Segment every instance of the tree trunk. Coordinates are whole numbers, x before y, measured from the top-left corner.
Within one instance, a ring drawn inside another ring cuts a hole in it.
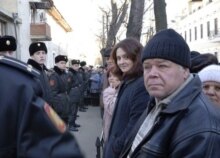
[[[165,0],[154,0],[154,10],[155,20],[156,32],[161,31],[159,30],[166,29],[167,27],[167,21],[166,8],[166,4]]]
[[[127,29],[126,37],[133,37],[140,41],[142,30],[143,16],[144,12],[144,8],[145,0],[131,0],[131,5],[129,19]]]
[[[125,0],[125,1],[121,8],[119,10],[117,7],[116,1],[115,3],[114,0],[111,0],[112,12],[112,18],[110,23],[109,30],[107,34],[107,37],[106,48],[112,48],[114,45],[116,41],[116,35],[119,30],[121,26],[124,21],[127,11],[128,7],[128,4],[127,0]]]

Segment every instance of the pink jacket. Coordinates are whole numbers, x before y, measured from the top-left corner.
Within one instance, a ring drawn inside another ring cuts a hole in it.
[[[103,137],[105,142],[108,138],[108,136],[110,125],[112,120],[112,116],[114,111],[116,98],[117,98],[118,90],[119,89],[115,89],[109,86],[105,90],[104,88],[103,95],[104,110],[103,123]]]

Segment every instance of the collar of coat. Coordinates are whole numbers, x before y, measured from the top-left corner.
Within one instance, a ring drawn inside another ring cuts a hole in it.
[[[202,84],[200,80],[198,75],[195,75],[191,81],[182,89],[182,91],[175,96],[168,105],[161,105],[163,106],[161,112],[161,114],[173,114],[177,112],[187,110],[191,103],[197,95],[198,96],[202,91]],[[130,135],[130,137],[126,140],[125,144],[126,148],[123,150],[122,155],[127,153],[129,150],[131,146],[135,136],[138,131],[144,120],[148,114],[156,104],[155,98],[153,97],[151,97],[146,110],[145,110],[136,124]]]
[[[42,65],[44,66],[42,66],[32,59],[28,59],[27,64],[31,65],[31,66],[40,71],[44,70],[47,71],[48,71],[48,70],[44,64]]]
[[[73,73],[76,73],[77,71],[71,68],[69,68],[69,71]]]
[[[66,72],[62,70],[56,66],[54,66],[54,70],[57,74],[61,75],[65,73]]]
[[[197,95],[198,96],[202,91],[202,84],[200,80],[198,75],[195,75],[191,81],[173,98],[172,99],[168,105],[164,105],[162,109],[161,113],[165,113],[169,114],[178,112],[179,111],[185,110],[189,107],[191,103]],[[155,98],[151,98],[149,104],[147,112],[149,112],[153,107],[156,103],[155,102]]]

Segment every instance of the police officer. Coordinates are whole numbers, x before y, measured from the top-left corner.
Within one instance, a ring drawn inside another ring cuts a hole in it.
[[[49,83],[52,91],[53,97],[53,106],[55,110],[62,119],[67,123],[68,123],[68,119],[70,112],[70,100],[68,94],[68,83],[66,79],[66,64],[68,60],[67,56],[63,55],[59,55],[55,57],[55,64],[56,64],[53,69],[53,71],[49,77]]]
[[[76,127],[80,127],[80,125],[75,122],[77,117],[78,107],[79,106],[82,95],[81,91],[82,87],[82,80],[78,71],[79,67],[79,65],[80,61],[75,59],[74,58],[71,62],[71,67],[69,68],[69,72],[71,76],[72,80],[71,88],[70,91],[69,95],[70,97],[72,110],[71,108],[71,114],[69,120],[69,129],[72,131],[77,131]]]
[[[79,111],[83,112],[87,111],[85,110],[89,108],[85,107],[84,99],[85,95],[84,95],[87,89],[88,80],[87,75],[85,69],[87,63],[85,62],[87,61],[81,61],[80,63],[80,67],[78,71],[80,74],[82,81],[82,87],[81,91],[82,95],[79,107]]]
[[[14,37],[10,36],[4,36],[0,38],[0,86],[0,130],[0,158],[11,158],[18,157],[16,158],[26,157],[30,158],[45,157],[55,158],[60,157],[66,158],[68,157],[81,158],[83,157],[73,135],[67,131],[64,123],[53,110],[40,96],[42,95],[42,91],[40,83],[38,79],[39,75],[39,72],[27,66],[27,64],[10,57],[16,49],[16,41]]]
[[[47,51],[47,47],[46,47],[45,43],[41,42],[34,42],[30,44],[29,49],[29,53],[31,58],[29,60],[28,58],[27,64],[31,65],[33,68],[37,69],[40,73],[40,81],[43,87],[43,99],[49,103],[51,106],[53,101],[51,90],[49,83],[49,80],[47,74],[48,70],[44,64],[46,60]]]

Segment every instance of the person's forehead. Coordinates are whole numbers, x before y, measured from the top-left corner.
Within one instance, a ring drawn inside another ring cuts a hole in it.
[[[66,61],[59,61],[59,63],[64,64],[66,64]]]
[[[220,82],[218,82],[210,80],[208,81],[203,82],[203,85],[218,86],[220,86]]]
[[[79,66],[79,64],[72,64],[72,66]]]
[[[38,50],[40,51],[37,51],[33,54],[40,54],[41,53],[45,54],[47,53],[43,50]]]
[[[165,63],[163,62],[171,63],[171,61],[169,60],[157,58],[154,58],[150,59],[145,59],[143,63],[144,64],[153,62],[156,63]]]
[[[116,56],[126,55],[127,54],[122,48],[118,48],[116,52]]]

